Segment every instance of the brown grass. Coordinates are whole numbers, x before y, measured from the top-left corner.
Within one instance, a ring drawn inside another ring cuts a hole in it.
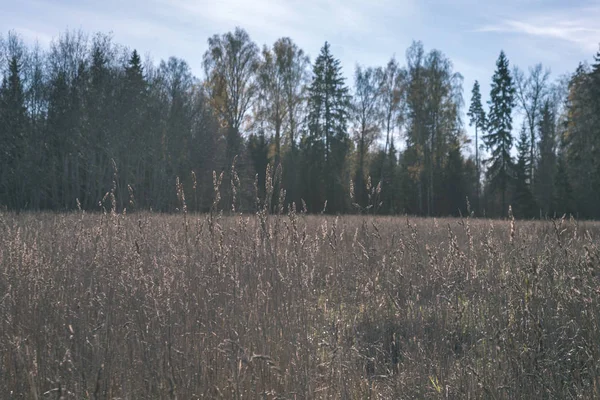
[[[177,399],[218,398],[308,399],[319,398],[367,399],[414,398],[465,399],[600,398],[600,295],[600,224],[564,220],[552,222],[509,222],[482,220],[307,216],[293,211],[282,215],[255,214],[245,216],[128,214],[0,214],[0,398],[69,399]]]

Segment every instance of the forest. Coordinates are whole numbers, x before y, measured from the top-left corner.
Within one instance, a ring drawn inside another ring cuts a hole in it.
[[[203,77],[196,77],[184,59],[174,57],[156,62],[115,41],[110,34],[64,31],[46,47],[27,45],[14,30],[0,37],[0,208],[8,210],[100,210],[104,209],[174,211],[181,205],[181,193],[186,193],[188,211],[209,212],[219,191],[220,208],[237,212],[255,212],[269,182],[273,185],[272,207],[289,206],[312,213],[355,213],[493,217],[542,218],[571,214],[579,219],[600,219],[600,86],[600,51],[591,66],[584,62],[569,76],[554,77],[544,65],[515,66],[500,48],[496,65],[490,65],[490,100],[483,105],[479,82],[465,92],[462,76],[442,50],[427,50],[422,42],[414,41],[402,60],[393,58],[384,66],[356,66],[355,71],[344,71],[327,41],[313,60],[287,36],[260,48],[243,28],[210,37],[203,58]]]
[[[0,37],[0,397],[4,399],[475,399],[600,399],[600,221],[600,185],[600,53],[567,76],[553,76],[545,65],[517,66],[501,48],[486,82],[475,80],[472,88],[463,88],[464,78],[445,54],[414,40],[402,59],[393,57],[384,65],[359,65],[345,72],[332,44],[325,42],[314,60],[289,37],[260,48],[243,28],[210,37],[203,53],[201,77],[180,57],[154,62],[151,56],[117,43],[111,34],[65,31],[45,47],[29,44],[13,30]]]

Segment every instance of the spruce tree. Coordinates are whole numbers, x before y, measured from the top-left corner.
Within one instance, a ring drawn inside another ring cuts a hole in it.
[[[148,141],[146,136],[148,131],[146,110],[147,104],[147,83],[145,79],[140,57],[137,50],[133,50],[125,70],[125,75],[120,99],[121,103],[119,108],[120,116],[120,137],[118,149],[118,164],[120,177],[117,188],[119,205],[121,209],[126,206],[126,202],[129,197],[128,190],[129,184],[142,198],[143,194],[142,189],[143,185],[142,178],[150,167],[149,163],[145,161],[151,152],[147,145]],[[131,149],[138,150],[131,153]]]
[[[48,175],[46,181],[46,195],[48,199],[48,205],[55,210],[67,205],[67,201],[64,197],[65,193],[65,182],[62,182],[58,179],[63,176],[62,171],[65,162],[65,158],[72,150],[70,144],[70,140],[73,136],[73,129],[70,90],[65,71],[61,70],[54,79],[50,82],[50,92],[48,104],[48,110],[45,134],[45,141],[46,161],[47,165],[46,170]]]
[[[310,182],[319,182],[325,185],[322,191],[328,203],[328,210],[332,212],[340,212],[344,210],[347,199],[346,190],[347,184],[345,163],[350,144],[347,129],[347,124],[350,101],[349,90],[345,83],[345,79],[342,74],[340,61],[332,56],[329,43],[326,42],[315,62],[313,70],[313,79],[309,88],[308,111],[308,136],[306,145],[315,166],[321,167],[311,173],[320,173],[324,179],[312,176]],[[308,190],[320,190],[314,187]],[[310,206],[319,207],[318,203]]]
[[[574,203],[573,190],[569,176],[567,167],[567,163],[564,154],[560,153],[558,156],[556,171],[554,182],[555,192],[553,206],[555,213],[558,215],[570,214],[574,212]]]
[[[593,131],[589,133],[591,137],[590,151],[593,162],[592,171],[592,179],[590,183],[593,193],[591,197],[596,200],[591,200],[597,204],[597,199],[600,197],[600,51],[598,51],[594,57],[594,63],[590,74],[592,87],[590,95],[592,104],[590,104],[591,110]],[[592,218],[600,218],[600,211],[598,207],[593,207]]]
[[[529,156],[530,150],[529,136],[524,124],[516,146],[518,151],[517,163],[515,169],[515,188],[513,202],[513,208],[515,215],[519,218],[530,218],[534,216],[536,206],[532,193],[529,180],[530,162]]]
[[[509,62],[502,50],[496,64],[497,68],[493,76],[489,103],[490,107],[487,125],[487,131],[483,138],[484,142],[491,153],[491,157],[487,160],[489,164],[487,175],[492,190],[500,190],[502,199],[502,216],[506,215],[507,210],[506,197],[513,170],[513,163],[510,152],[513,144],[512,132],[512,110],[515,105],[515,91],[509,69]]]
[[[23,207],[26,200],[23,191],[24,179],[20,179],[24,172],[23,166],[25,162],[24,158],[27,148],[28,119],[25,104],[24,90],[21,78],[21,60],[16,56],[12,56],[8,63],[8,76],[4,77],[0,91],[0,145],[2,149],[0,153],[1,159],[0,170],[0,190],[3,194],[0,200],[0,205],[4,204],[10,207],[19,208]]]
[[[548,101],[546,101],[543,106],[541,112],[541,117],[539,125],[539,135],[540,139],[539,146],[539,160],[536,167],[535,179],[534,184],[536,199],[540,207],[543,214],[547,215],[551,213],[555,189],[554,184],[556,169],[556,132],[554,118],[554,114]]]
[[[573,205],[579,216],[585,218],[593,218],[598,211],[597,202],[598,194],[595,188],[595,182],[597,178],[597,170],[600,165],[596,148],[600,144],[598,138],[598,116],[594,109],[595,97],[593,93],[595,84],[589,69],[581,63],[569,81],[569,91],[567,99],[567,126],[562,138],[561,150],[573,195]]]

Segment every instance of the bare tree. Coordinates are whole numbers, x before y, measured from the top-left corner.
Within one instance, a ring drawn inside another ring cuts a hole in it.
[[[298,188],[298,160],[297,141],[306,110],[307,90],[310,79],[310,59],[288,36],[277,40],[273,46],[276,69],[279,81],[283,86],[283,102],[285,109],[283,113],[285,115],[283,128],[285,135],[281,138],[288,147],[284,162],[283,178],[289,202],[300,202],[300,194]]]
[[[541,63],[529,68],[529,73],[527,77],[524,72],[517,67],[513,69],[514,84],[516,91],[516,96],[519,108],[524,114],[529,132],[531,145],[530,147],[529,174],[530,183],[534,180],[534,168],[536,161],[536,142],[536,133],[539,122],[541,111],[544,102],[549,93],[549,80],[550,72],[548,69],[544,69]]]
[[[381,102],[383,122],[383,127],[386,137],[384,151],[385,155],[393,141],[393,133],[395,129],[400,127],[403,122],[406,103],[406,89],[407,75],[406,70],[399,66],[395,58],[391,58],[383,72],[383,83],[381,97]]]
[[[48,55],[48,66],[51,77],[54,77],[61,71],[66,74],[67,81],[72,81],[76,78],[80,65],[85,62],[88,53],[88,47],[89,43],[88,36],[81,30],[75,31],[67,31],[59,36],[56,40],[53,40],[50,46],[50,51]],[[114,47],[109,36],[101,35],[97,35],[94,39],[96,43],[100,43],[100,37],[105,39],[101,42],[106,45],[107,57]]]
[[[283,85],[286,110],[288,138],[291,149],[294,151],[295,149],[303,108],[306,101],[307,86],[310,80],[310,59],[291,39],[286,37],[278,40],[273,47],[278,72],[281,76]]]
[[[352,107],[352,111],[354,123],[354,139],[357,145],[358,151],[358,167],[356,172],[355,185],[358,201],[364,201],[364,183],[365,159],[370,147],[380,134],[381,130],[380,123],[382,119],[381,106],[381,96],[383,91],[384,79],[383,69],[370,67],[364,69],[360,66],[356,66],[355,72],[354,95]]]
[[[274,53],[266,46],[264,46],[262,52],[261,64],[258,70],[257,80],[258,90],[257,97],[254,103],[255,114],[254,123],[260,125],[263,130],[265,129],[272,132],[275,148],[275,164],[278,165],[281,160],[281,143],[282,131],[287,112],[287,108],[285,104],[285,94],[284,79],[279,67],[279,63]]]
[[[238,27],[235,31],[220,35],[215,35],[207,40],[209,47],[204,55],[203,62],[206,74],[206,83],[213,107],[222,124],[226,127],[227,157],[227,162],[230,163],[235,155],[239,152],[241,144],[241,134],[240,129],[246,115],[257,92],[256,75],[259,65],[259,51],[257,46],[250,38],[246,31]]]
[[[462,122],[460,118],[460,109],[463,105],[462,94],[462,76],[454,72],[452,64],[444,54],[437,50],[433,50],[426,54],[420,42],[415,42],[407,51],[408,72],[410,81],[408,85],[407,102],[408,110],[407,114],[408,122],[407,141],[408,149],[414,159],[410,168],[412,176],[417,182],[419,210],[431,216],[435,211],[434,203],[436,190],[436,174],[440,173],[452,139],[458,136]],[[423,201],[424,193],[426,202],[424,206]]]

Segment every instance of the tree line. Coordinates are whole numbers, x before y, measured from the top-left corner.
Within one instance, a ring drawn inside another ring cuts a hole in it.
[[[393,57],[385,66],[357,66],[349,82],[327,41],[314,61],[289,38],[281,38],[272,45],[260,48],[242,28],[210,37],[203,58],[204,77],[195,77],[186,61],[173,56],[158,63],[114,42],[110,35],[68,31],[53,40],[48,49],[27,45],[12,31],[0,39],[0,206],[11,210],[136,209],[172,211],[184,205],[189,210],[207,212],[214,207],[241,212],[255,210],[259,198],[275,207],[292,204],[309,212],[349,213],[364,212],[387,214],[506,216],[509,206],[516,217],[529,218],[571,213],[583,218],[600,218],[600,208],[596,204],[600,189],[600,52],[592,66],[582,63],[571,76],[551,82],[550,73],[540,64],[525,70],[510,67],[507,56],[501,51],[491,82],[490,98],[487,109],[482,103],[479,84],[476,80],[467,112],[468,121],[464,121],[463,78],[440,50],[426,50],[420,41],[407,48],[404,66]],[[522,127],[513,127],[513,116],[522,115]],[[473,125],[475,137],[467,137],[465,124]]]

